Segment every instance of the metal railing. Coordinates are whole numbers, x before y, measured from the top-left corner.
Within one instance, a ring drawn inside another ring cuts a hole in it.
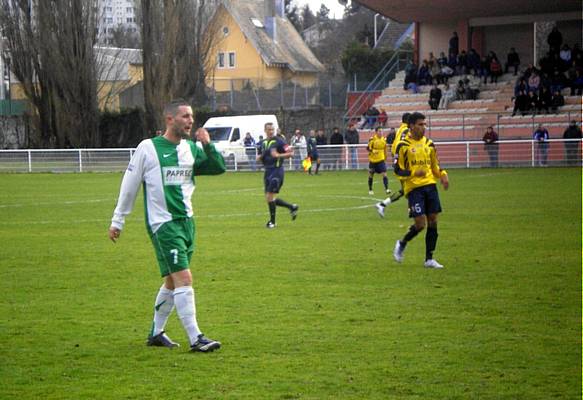
[[[379,91],[387,87],[390,80],[393,79],[397,72],[401,70],[409,59],[412,58],[413,52],[405,50],[397,49],[373,79],[366,87],[366,88],[357,99],[350,107],[344,116],[344,120],[349,120],[353,114],[362,107],[365,102],[368,101],[371,92]]]
[[[468,113],[464,112],[460,113],[453,109],[440,111],[439,115],[431,112],[421,111],[426,116],[427,130],[426,135],[435,140],[480,140],[485,132],[486,128],[490,126],[503,138],[520,140],[531,137],[533,133],[541,123],[548,129],[551,137],[560,138],[571,121],[575,120],[580,124],[582,120],[581,112],[569,111],[556,114],[528,114],[524,116],[511,117],[512,112],[490,111],[485,111]],[[387,129],[391,127],[396,128],[400,125],[400,113],[399,116],[390,115],[383,127]],[[360,129],[371,129],[377,126],[376,121],[374,125],[356,126]]]
[[[582,139],[563,140],[555,138],[543,144],[530,140],[514,140],[500,141],[497,146],[487,147],[480,141],[435,142],[441,166],[447,168],[516,167],[556,166],[582,166]],[[65,149],[43,150],[39,149],[21,150],[0,150],[0,172],[117,172],[124,171],[135,149],[127,148],[124,149]],[[337,145],[319,146],[320,164],[320,171],[337,170],[349,170],[368,169],[368,154],[365,143],[357,145]],[[258,150],[250,148],[247,157],[230,159],[226,162],[228,171],[259,171],[263,167],[255,159]],[[305,148],[298,148],[293,157],[286,161],[285,169],[303,171],[302,161],[307,155]]]

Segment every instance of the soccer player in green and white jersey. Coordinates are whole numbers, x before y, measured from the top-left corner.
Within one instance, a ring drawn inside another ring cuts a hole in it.
[[[164,108],[166,129],[163,135],[141,141],[130,161],[122,182],[119,197],[108,233],[111,240],[116,243],[124,226],[125,218],[132,210],[138,190],[143,182],[146,227],[154,247],[161,274],[164,280],[155,301],[153,326],[147,341],[148,346],[178,347],[173,341],[164,333],[165,325],[174,307],[190,340],[191,351],[207,352],[220,348],[220,342],[205,337],[198,327],[191,273],[189,267],[195,244],[195,233],[191,200],[195,185],[195,175],[217,175],[225,172],[224,159],[211,143],[208,132],[202,128],[196,130],[196,138],[202,145],[202,149],[189,139],[194,120],[192,108],[185,101],[173,101]]]

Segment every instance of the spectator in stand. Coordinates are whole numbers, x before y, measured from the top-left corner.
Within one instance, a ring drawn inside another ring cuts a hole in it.
[[[429,52],[428,63],[430,67],[436,60],[435,56],[434,56],[433,52]]]
[[[420,85],[426,85],[431,84],[431,76],[428,62],[427,60],[423,60],[421,67],[419,69],[417,77],[417,83]]]
[[[378,116],[378,125],[381,127],[385,127],[388,119],[388,116],[386,112],[382,107],[379,115]]]
[[[576,66],[579,68],[583,68],[583,54],[582,52],[575,53],[577,54],[572,56],[572,60],[574,61]]]
[[[367,110],[366,114],[367,116],[367,125],[369,129],[373,129],[377,123],[378,117],[380,113],[378,109],[373,105]]]
[[[532,112],[533,116],[534,115],[536,114],[539,102],[538,96],[535,91],[529,93],[527,97],[528,106],[528,110]]]
[[[522,78],[520,78],[514,88],[514,96],[516,97],[522,91],[527,92],[528,90],[528,85],[526,79]]]
[[[575,72],[575,79],[572,81],[571,86],[571,95],[575,95],[580,96],[583,94],[583,69],[577,68]]]
[[[497,83],[498,79],[498,77],[502,75],[502,67],[496,55],[494,53],[491,58],[489,68],[489,72],[491,79],[490,78],[490,83]]]
[[[544,110],[546,115],[547,113],[548,115],[551,104],[552,99],[552,95],[548,88],[549,87],[543,86],[540,91],[537,101],[537,110],[540,114]]]
[[[448,61],[448,58],[446,57],[444,52],[440,52],[439,59],[438,57],[437,61],[440,67],[447,65]]]
[[[576,57],[582,53],[581,48],[580,50],[580,45],[579,43],[575,43],[573,46],[572,51],[572,60],[576,59]]]
[[[523,74],[523,78],[528,82],[528,80],[530,77],[534,72],[538,73],[538,71],[534,65],[529,63]]]
[[[578,153],[579,141],[571,141],[565,142],[565,158],[568,165],[572,165],[577,164],[578,158]],[[563,135],[563,139],[582,139],[582,131],[577,125],[576,121],[571,121],[569,127],[565,130]]]
[[[561,91],[557,90],[552,95],[550,108],[553,113],[557,113],[559,107],[560,107],[564,106],[565,102],[563,95],[562,96]]]
[[[530,109],[529,102],[529,97],[526,93],[525,91],[520,91],[518,95],[514,97],[514,107],[513,111],[512,116],[515,116],[517,112],[521,112],[519,113],[524,116]]]
[[[455,73],[457,67],[458,61],[458,55],[457,55],[453,53],[449,53],[448,57],[447,64],[454,72]]]
[[[568,45],[569,44],[564,44],[559,54],[560,59],[562,64],[561,69],[561,71],[566,71],[569,67],[571,64],[572,56],[572,52]]]
[[[551,92],[560,91],[565,87],[568,86],[566,80],[565,74],[557,70],[556,69],[550,79],[550,88]]]
[[[536,92],[538,91],[540,87],[541,79],[539,75],[536,71],[533,71],[528,79],[528,91],[531,92]]]
[[[563,40],[561,32],[560,32],[556,26],[555,26],[549,34],[547,38],[547,42],[549,45],[551,54],[552,53],[559,53]]]
[[[539,124],[538,128],[534,131],[533,135],[533,139],[536,143],[536,150],[535,159],[538,166],[547,166],[548,151],[549,141],[549,134],[548,129],[544,128],[542,124]]]
[[[472,48],[469,52],[467,58],[468,73],[473,73],[474,76],[480,76],[480,57],[476,50]]]
[[[442,84],[441,68],[439,64],[435,59],[434,61],[430,63],[430,65],[431,83],[436,84]]]
[[[466,96],[467,101],[468,100],[475,100],[479,97],[480,90],[478,86],[475,86],[478,84],[472,84],[471,82],[468,78],[464,78],[464,84]]]
[[[453,36],[450,38],[449,42],[449,46],[448,53],[452,53],[456,55],[459,54],[459,38],[457,32],[453,32]]]
[[[485,144],[485,149],[488,154],[490,161],[490,167],[498,167],[498,155],[499,151],[498,140],[498,134],[494,131],[492,126],[489,126],[486,131],[483,137],[483,140]]]
[[[439,103],[438,108],[446,110],[448,106],[451,101],[455,100],[456,96],[456,93],[455,88],[451,88],[449,84],[447,83],[446,83],[444,88],[443,95]]]
[[[417,68],[416,64],[414,64],[412,60],[408,60],[407,64],[405,67],[405,72],[404,89],[406,90],[415,88],[413,89],[414,93],[417,93],[416,89],[417,77],[417,72],[418,68]],[[410,87],[410,84],[414,84],[414,87]]]
[[[514,47],[512,47],[507,55],[507,61],[505,67],[505,73],[508,73],[510,67],[514,67],[514,76],[517,76],[518,70],[520,64],[520,60],[519,56]]]
[[[485,84],[487,84],[487,79],[490,74],[489,67],[490,69],[490,62],[488,57],[482,57],[482,58],[479,64],[479,72],[478,76],[479,76],[481,80],[483,77],[484,83]]]
[[[330,145],[336,146],[329,149],[332,157],[332,162],[331,169],[339,170],[342,169],[342,153],[343,147],[341,147],[344,143],[344,139],[338,127],[334,127],[332,133],[330,137]]]
[[[463,75],[467,74],[468,70],[468,56],[465,50],[462,50],[460,54],[457,57],[457,61],[455,69],[455,74],[458,75]]]
[[[441,67],[441,71],[442,83],[448,83],[449,79],[450,78],[454,75],[454,71],[450,66],[446,64]]]
[[[431,108],[431,109],[436,110],[438,109],[440,101],[442,97],[442,91],[441,91],[436,83],[434,83],[433,87],[430,92],[429,95],[429,100],[428,102]]]
[[[301,134],[301,129],[295,129],[294,134],[290,142],[294,149],[294,153],[293,157],[294,167],[297,170],[301,169],[301,161],[307,157],[307,144],[305,136]]]
[[[345,142],[349,145],[348,152],[350,156],[351,166],[352,169],[358,169],[358,154],[357,156],[358,148],[355,146],[359,144],[359,133],[354,124],[349,124],[347,129],[345,133]]]
[[[466,100],[466,94],[467,96],[466,89],[466,88],[463,80],[459,80],[456,89],[456,99],[459,100]]]

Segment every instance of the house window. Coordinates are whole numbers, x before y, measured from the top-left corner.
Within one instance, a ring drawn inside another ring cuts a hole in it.
[[[218,55],[218,68],[224,68],[225,66],[225,53],[221,52],[219,52]]]
[[[135,22],[133,17],[128,17],[127,19],[126,17],[126,21],[127,23],[131,23]]]
[[[235,53],[233,52],[229,52],[229,64],[229,68],[235,68]]]

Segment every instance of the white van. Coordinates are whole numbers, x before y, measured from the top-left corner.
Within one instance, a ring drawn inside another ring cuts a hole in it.
[[[227,161],[247,161],[243,141],[248,131],[258,144],[260,135],[265,137],[264,126],[268,122],[273,124],[276,132],[279,126],[275,115],[245,115],[239,116],[213,117],[206,121],[203,126],[209,133],[211,139],[217,149]]]

